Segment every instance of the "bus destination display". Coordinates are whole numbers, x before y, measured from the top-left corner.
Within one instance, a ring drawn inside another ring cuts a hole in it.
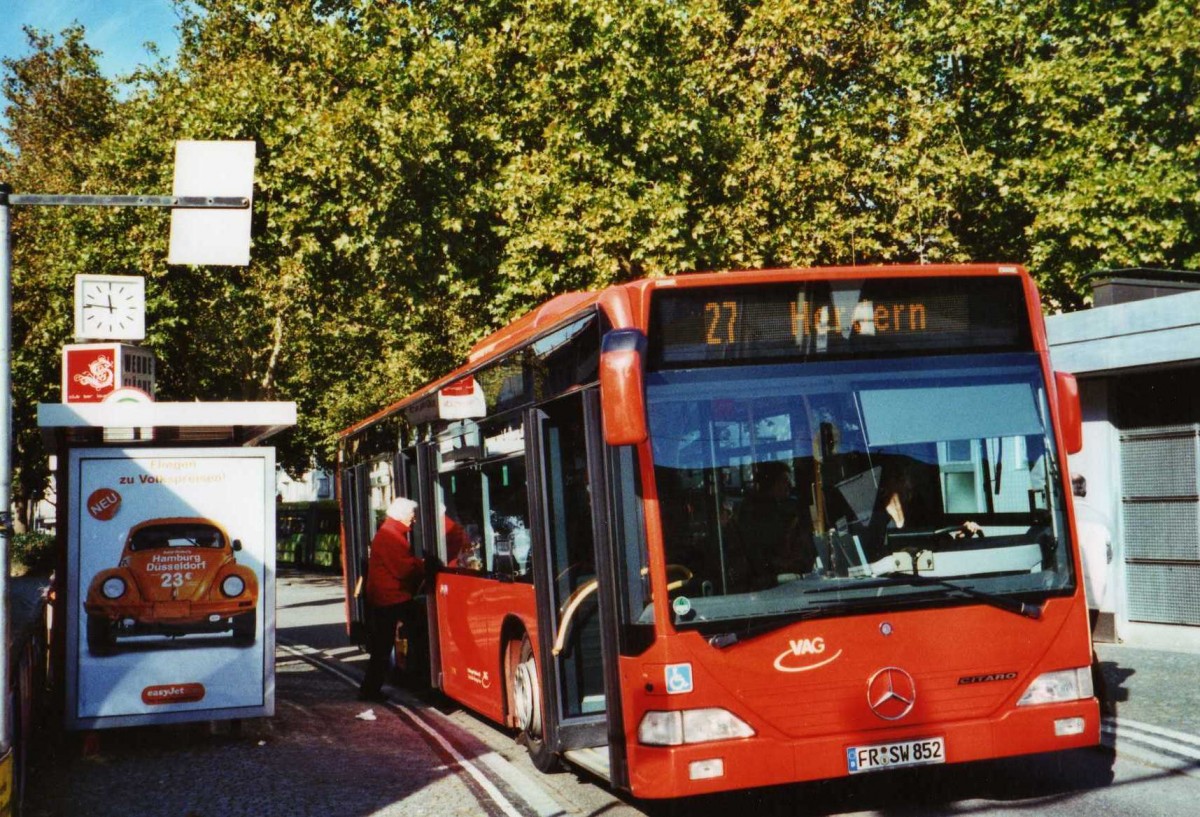
[[[1026,350],[1031,348],[1029,324],[1024,317],[1020,280],[996,278],[924,278],[814,281],[730,287],[659,290],[653,295],[650,338],[651,358],[655,367],[750,361],[775,358],[826,358],[853,355]]]

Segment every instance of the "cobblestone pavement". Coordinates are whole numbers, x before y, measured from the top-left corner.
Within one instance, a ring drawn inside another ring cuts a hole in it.
[[[64,736],[38,761],[30,776],[23,814],[28,817],[120,814],[124,817],[261,817],[305,815],[495,815],[533,817],[548,810],[527,807],[506,812],[504,775],[517,775],[493,757],[492,749],[465,731],[443,728],[438,740],[413,720],[406,708],[357,702],[353,676],[362,657],[348,646],[341,625],[340,580],[328,577],[292,577],[280,575],[275,685],[276,716],[223,722],[116,729]],[[311,642],[354,653],[337,673],[320,670],[286,644]],[[500,768],[489,777],[464,771],[467,762],[481,758]],[[486,789],[501,790],[500,806]]]
[[[483,811],[470,787],[408,722],[378,707],[374,722],[357,718],[366,708],[354,699],[352,687],[297,658],[280,653],[276,665],[276,717],[244,721],[240,729],[207,724],[127,729],[97,734],[99,744],[86,754],[67,746],[61,761],[39,775],[27,798],[25,814],[34,817],[45,815],[120,814],[126,817],[261,815],[475,815]]]
[[[27,789],[25,817],[101,814],[207,817],[247,815],[477,815],[532,817],[642,814],[644,805],[624,802],[599,785],[575,774],[537,775],[508,735],[453,707],[428,722],[451,723],[449,749],[412,718],[414,712],[431,715],[423,703],[399,693],[397,706],[374,706],[375,721],[359,718],[369,707],[354,699],[354,686],[345,679],[361,670],[363,656],[345,642],[339,584],[335,577],[293,577],[279,576],[279,641],[276,669],[276,716],[241,722],[120,729],[67,738],[38,765]],[[1155,807],[1142,813],[1183,814],[1200,770],[1200,655],[1101,643],[1096,649],[1116,705],[1116,717],[1106,719],[1106,741],[1143,765],[1125,766],[1114,784],[1111,760],[1085,752],[1054,758],[1019,759],[992,765],[930,770],[681,801],[679,813],[721,817],[748,809],[761,817],[788,814],[1005,812],[1018,805],[1057,814],[1126,813],[1136,803]],[[287,644],[307,645],[337,658],[334,674],[315,667]],[[523,775],[543,794],[538,801],[516,795]],[[483,772],[486,779],[463,772],[467,764]],[[488,786],[500,790],[501,798],[489,796]]]

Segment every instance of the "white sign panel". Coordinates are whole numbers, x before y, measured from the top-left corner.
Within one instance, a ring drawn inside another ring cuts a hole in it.
[[[67,726],[90,728],[273,715],[275,522],[274,517],[274,450],[267,448],[81,449],[70,451],[67,616]]]
[[[250,262],[251,209],[198,209],[174,208],[172,214],[168,263],[177,264],[246,266]],[[173,192],[175,196],[235,197],[252,198],[255,151],[255,143],[251,141],[178,141],[176,145]]]

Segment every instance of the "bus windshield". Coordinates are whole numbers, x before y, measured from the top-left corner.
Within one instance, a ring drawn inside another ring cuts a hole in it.
[[[798,615],[829,615],[968,601],[986,594],[1035,602],[1074,587],[1045,388],[1037,354],[1018,352],[669,369],[647,374],[648,414],[666,559],[677,627]],[[916,576],[930,579],[888,581]]]

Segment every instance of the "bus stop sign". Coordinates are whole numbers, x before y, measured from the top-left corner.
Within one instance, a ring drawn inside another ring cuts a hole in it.
[[[203,209],[173,208],[172,215],[168,264],[248,266],[250,254],[251,209]],[[255,146],[254,141],[178,141],[176,145],[173,192],[175,196],[236,197],[252,199]]]

